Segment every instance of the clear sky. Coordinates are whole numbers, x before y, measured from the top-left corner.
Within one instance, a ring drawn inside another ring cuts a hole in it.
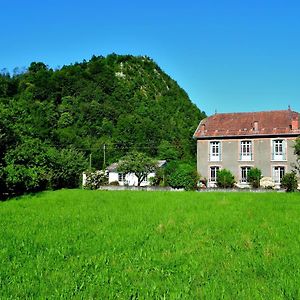
[[[300,112],[300,1],[282,0],[153,0],[149,1],[137,0],[71,0],[0,0],[0,69],[5,68],[12,71],[14,67],[27,67],[33,61],[41,61],[53,68],[63,65],[90,59],[92,55],[106,55],[113,52],[120,54],[149,55],[167,73],[183,87],[197,106],[206,113],[248,111],[287,109],[288,105]]]

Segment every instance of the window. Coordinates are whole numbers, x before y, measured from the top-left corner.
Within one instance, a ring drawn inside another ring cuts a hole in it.
[[[273,179],[275,183],[279,183],[280,185],[281,181],[281,180],[285,173],[285,167],[283,166],[276,166],[274,167],[273,168]]]
[[[209,181],[215,183],[217,180],[217,172],[219,171],[220,167],[218,166],[214,166],[210,167],[210,174]]]
[[[272,160],[285,160],[286,158],[286,152],[285,141],[281,139],[277,140],[273,140],[272,143]]]
[[[221,151],[220,142],[216,141],[212,141],[214,142],[210,142],[210,157],[209,155],[210,161],[220,161],[221,159]]]
[[[244,183],[248,183],[248,172],[250,171],[251,167],[247,166],[243,166],[242,168],[241,166],[240,173],[241,171],[240,175],[241,181],[239,182]]]
[[[241,141],[240,144],[240,160],[248,161],[252,160],[252,141]]]
[[[126,174],[122,173],[118,173],[118,181],[120,182],[124,182],[125,180],[125,178]]]

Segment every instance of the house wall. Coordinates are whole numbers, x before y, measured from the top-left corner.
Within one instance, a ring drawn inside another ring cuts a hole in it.
[[[113,182],[118,181],[121,186],[125,185],[132,186],[137,186],[138,184],[138,178],[132,173],[126,174],[125,179],[125,181],[119,181],[118,178],[118,172],[109,172],[109,183]],[[149,173],[147,177],[147,180],[143,181],[140,186],[149,186],[150,184],[149,178],[150,180],[150,178],[155,176],[155,173]]]
[[[108,177],[108,179],[109,183],[118,181],[118,173],[116,172],[109,172]]]
[[[237,182],[240,180],[240,167],[243,166],[257,167],[261,170],[263,176],[272,177],[272,166],[285,166],[285,172],[291,172],[292,168],[291,164],[296,162],[296,157],[294,154],[294,149],[295,137],[284,138],[277,137],[286,141],[286,147],[287,153],[286,160],[276,161],[272,161],[272,140],[278,138],[274,137],[272,138],[259,138],[237,139],[222,139],[200,140],[197,141],[197,170],[202,178],[209,178],[210,166],[218,166],[222,169],[229,169],[233,174]],[[251,140],[252,142],[252,150],[253,155],[252,160],[246,161],[240,161],[240,141]],[[221,161],[210,161],[209,158],[210,149],[209,149],[211,141],[221,141]]]

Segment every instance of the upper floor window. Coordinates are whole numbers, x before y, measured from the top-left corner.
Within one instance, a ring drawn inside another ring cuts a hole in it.
[[[212,161],[220,161],[221,159],[221,145],[219,141],[213,141],[211,142],[210,143],[210,151],[209,160]]]
[[[240,160],[249,161],[253,160],[252,159],[252,141],[241,141],[240,144]]]
[[[285,140],[281,139],[275,139],[277,140],[272,140],[272,160],[286,160],[286,145]]]

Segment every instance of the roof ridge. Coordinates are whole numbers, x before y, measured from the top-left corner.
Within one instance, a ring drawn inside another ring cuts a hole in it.
[[[299,113],[297,112],[292,110],[286,109],[284,110],[269,110],[259,111],[255,111],[245,112],[247,111],[241,112],[236,112],[222,113],[212,114],[211,116],[226,114],[247,114],[260,113],[264,113],[281,112],[290,112]]]

